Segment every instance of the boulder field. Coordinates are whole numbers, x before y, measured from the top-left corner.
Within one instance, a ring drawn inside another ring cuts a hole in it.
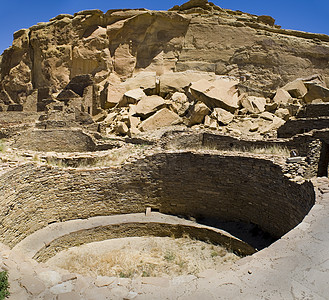
[[[15,32],[13,44],[0,57],[0,110],[5,111],[66,111],[67,107],[77,109],[83,114],[90,114],[96,122],[102,122],[99,131],[124,135],[131,135],[165,126],[180,124],[191,127],[200,124],[206,128],[244,134],[256,133],[262,135],[277,129],[287,120],[294,117],[303,104],[329,101],[329,67],[328,63],[329,47],[329,36],[283,29],[269,16],[258,16],[221,8],[205,0],[190,1],[167,11],[152,11],[145,9],[110,10],[105,13],[99,10],[82,11],[72,15],[64,14],[53,18],[49,21]],[[238,121],[243,121],[243,125],[233,125]]]

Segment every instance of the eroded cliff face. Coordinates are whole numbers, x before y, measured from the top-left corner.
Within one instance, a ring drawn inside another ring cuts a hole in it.
[[[0,103],[7,105],[12,104],[23,104],[35,101],[32,96],[36,89],[48,88],[48,96],[58,94],[76,75],[91,74],[95,86],[94,93],[96,98],[100,98],[105,87],[114,86],[141,71],[153,71],[160,73],[194,70],[213,72],[219,75],[230,75],[238,77],[249,92],[257,94],[273,91],[293,79],[317,73],[322,75],[325,81],[329,86],[329,36],[285,30],[275,25],[272,18],[264,16],[258,17],[253,15],[222,9],[205,1],[190,1],[188,5],[177,6],[169,11],[127,10],[111,10],[105,13],[97,10],[79,12],[74,15],[60,15],[52,19],[47,23],[40,23],[28,29],[23,29],[15,33],[13,44],[0,58]]]

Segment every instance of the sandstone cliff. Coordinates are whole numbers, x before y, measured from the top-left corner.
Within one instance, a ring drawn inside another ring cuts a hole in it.
[[[23,105],[25,110],[34,110],[36,102],[57,96],[76,75],[90,74],[94,85],[92,96],[97,99],[97,106],[104,106],[107,101],[108,93],[105,89],[117,86],[123,81],[142,71],[152,71],[160,73],[176,72],[191,70],[213,72],[218,75],[230,75],[241,79],[241,88],[257,95],[263,93],[267,96],[279,87],[294,79],[316,73],[322,75],[327,85],[329,84],[329,36],[281,29],[271,17],[254,15],[222,9],[206,1],[194,0],[180,6],[176,6],[169,11],[151,11],[143,9],[133,10],[110,10],[105,13],[98,10],[84,11],[71,15],[60,15],[45,23],[40,23],[30,28],[15,32],[13,45],[3,53],[0,59],[0,104],[13,106],[12,110],[21,110],[14,105]]]

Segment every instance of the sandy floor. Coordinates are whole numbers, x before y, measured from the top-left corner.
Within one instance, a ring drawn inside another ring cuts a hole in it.
[[[222,247],[191,239],[187,237],[177,239],[168,237],[134,237],[132,238],[122,238],[109,240],[87,244],[77,247],[73,247],[59,253],[48,261],[47,264],[65,269],[85,275],[117,276],[121,277],[148,276],[173,276],[191,274],[196,274],[207,269],[220,269],[229,264],[239,259],[239,257]]]

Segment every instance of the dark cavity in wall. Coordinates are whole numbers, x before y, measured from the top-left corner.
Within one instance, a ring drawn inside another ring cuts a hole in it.
[[[257,250],[261,250],[269,246],[278,239],[273,237],[268,233],[262,230],[257,224],[251,223],[232,221],[222,221],[218,219],[210,218],[199,217],[196,221],[201,224],[217,228],[225,231],[229,233],[239,239],[245,242]]]
[[[329,144],[326,143],[322,141],[322,143],[320,157],[318,165],[318,172],[317,176],[319,177],[326,176],[327,178],[328,174],[329,154]]]

